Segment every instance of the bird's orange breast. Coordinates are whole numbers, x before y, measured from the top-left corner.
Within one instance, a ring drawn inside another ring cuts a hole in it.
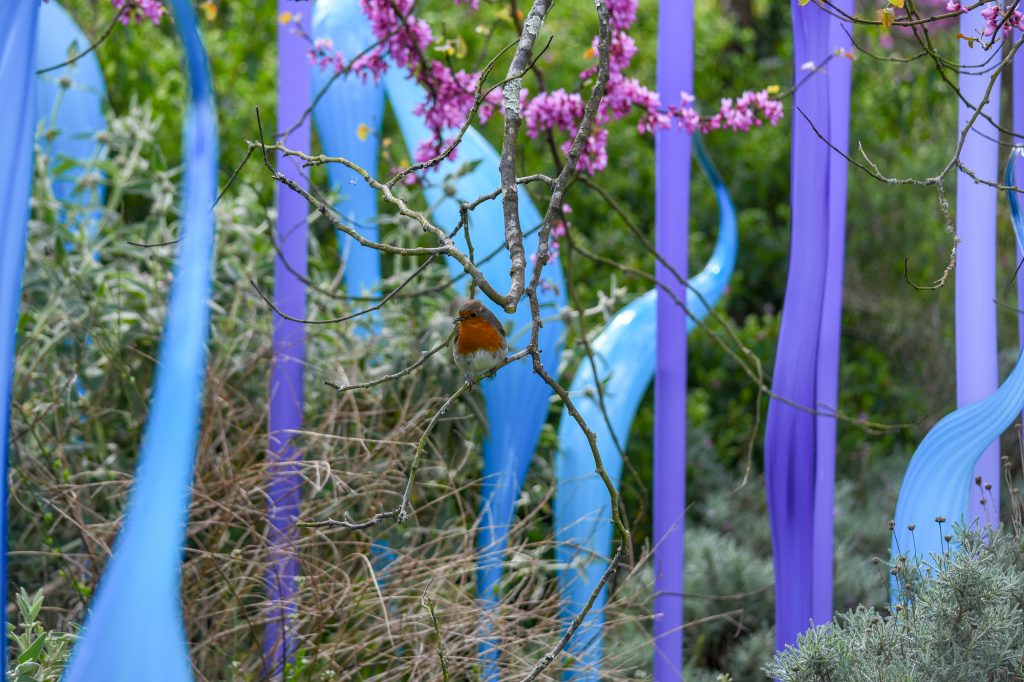
[[[505,345],[504,336],[485,320],[472,319],[459,322],[457,350],[460,354],[467,355],[482,350],[493,353],[502,349]]]

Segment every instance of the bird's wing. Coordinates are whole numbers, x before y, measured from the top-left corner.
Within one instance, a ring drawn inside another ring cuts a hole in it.
[[[500,322],[493,312],[486,308],[484,308],[483,314],[487,320],[489,322],[500,331],[502,337],[506,337],[507,333],[504,327]]]

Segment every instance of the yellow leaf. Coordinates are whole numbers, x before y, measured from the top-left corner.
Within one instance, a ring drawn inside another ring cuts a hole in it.
[[[460,35],[456,37],[455,44],[455,56],[459,59],[465,58],[468,52],[468,47],[466,43]]]
[[[809,2],[809,0],[799,0],[799,5],[802,6],[806,6]]]
[[[383,148],[385,148],[389,147],[392,143],[392,139],[389,137],[385,137],[381,140],[381,144]]]
[[[959,32],[956,37],[961,40],[964,40],[968,42],[969,48],[973,48],[974,43],[977,38],[969,37]]]
[[[202,4],[201,7],[204,13],[205,17],[208,21],[212,21],[216,20],[218,13],[218,8],[213,2],[207,1]]]
[[[773,84],[766,87],[767,94],[772,95],[778,94],[781,90],[780,86],[776,84]]]
[[[594,57],[596,53],[595,49],[593,47],[589,47],[584,53],[584,59],[590,59]]]
[[[905,0],[889,0],[890,5],[900,9],[904,8],[905,2]]]
[[[884,29],[889,29],[893,24],[895,20],[895,14],[892,7],[887,7],[880,11],[880,18],[881,24]]]
[[[369,135],[372,130],[369,126],[364,123],[360,123],[357,128],[356,133],[360,141],[366,141]]]
[[[285,25],[291,22],[293,18],[292,12],[288,11],[282,11],[279,16],[279,22],[281,25]]]

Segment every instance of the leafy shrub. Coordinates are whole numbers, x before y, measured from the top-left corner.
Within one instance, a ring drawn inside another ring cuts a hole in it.
[[[862,606],[839,615],[834,622],[814,628],[798,638],[798,645],[778,654],[765,670],[767,674],[788,682],[840,682],[870,679],[887,680],[934,680],[938,682],[962,680],[1017,680],[1024,676],[1024,572],[1020,569],[1024,548],[1020,535],[1005,529],[981,531],[958,528],[952,546],[940,555],[933,555],[933,563],[911,570],[911,590],[906,590],[907,578],[900,581],[901,588],[895,606],[882,611]],[[906,572],[896,567],[905,565],[898,556],[892,568],[899,574]]]
[[[18,625],[8,623],[8,637],[13,660],[7,668],[6,675],[7,682],[58,682],[70,653],[75,638],[72,634],[45,629],[39,619],[44,600],[43,594],[41,590],[30,596],[24,588],[20,588],[15,594],[15,600],[19,621]]]

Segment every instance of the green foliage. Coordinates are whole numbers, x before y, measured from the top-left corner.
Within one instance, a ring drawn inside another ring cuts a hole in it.
[[[912,595],[908,593],[906,576],[901,580],[901,596],[893,609],[882,612],[862,606],[839,615],[833,623],[814,628],[798,638],[798,645],[778,654],[765,670],[767,674],[788,682],[842,682],[868,679],[957,681],[962,680],[1015,680],[1024,675],[1024,574],[1021,570],[1024,546],[1018,532],[988,529],[986,533],[960,528],[956,531],[953,545],[914,572]],[[897,557],[892,567],[906,566]]]
[[[698,328],[690,337],[688,345],[689,357],[688,380],[692,387],[689,392],[687,408],[688,426],[706,432],[715,446],[716,452],[731,465],[744,466],[752,438],[763,439],[763,425],[768,403],[766,398],[762,396],[759,415],[757,411],[757,385],[709,334]],[[768,369],[773,365],[780,318],[777,314],[750,314],[733,330],[742,344],[760,359],[764,368]],[[724,300],[727,307],[731,299],[731,295]]]
[[[72,634],[46,629],[40,621],[44,598],[41,590],[31,595],[22,587],[15,594],[19,623],[7,623],[8,637],[12,661],[7,667],[6,676],[7,682],[58,682],[76,637]]]
[[[276,5],[272,3],[239,4],[217,1],[218,11],[215,20],[207,20],[198,12],[212,74],[221,136],[221,181],[225,182],[245,152],[244,139],[257,139],[255,108],[261,107],[264,126],[275,131],[276,73]],[[186,79],[172,17],[168,14],[158,28],[147,22],[127,28],[117,27],[98,49],[97,54],[107,82],[110,111],[117,116],[127,113],[136,98],[144,98],[161,116],[163,123],[155,132],[155,142],[172,159],[180,159],[182,118],[185,110]],[[117,12],[110,3],[87,0],[65,0],[62,4],[90,36],[98,36],[109,24]],[[254,164],[242,177],[243,182],[253,182],[263,173]]]

